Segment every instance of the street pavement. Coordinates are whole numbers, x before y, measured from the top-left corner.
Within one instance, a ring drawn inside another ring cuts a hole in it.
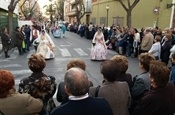
[[[100,72],[100,65],[102,61],[91,61],[90,58],[90,50],[92,46],[91,45],[91,40],[89,40],[74,33],[68,32],[66,32],[65,38],[55,38],[54,39],[52,35],[50,35],[55,44],[55,59],[50,60],[46,60],[46,69],[45,67],[44,72],[45,74],[54,76],[56,79],[57,84],[59,84],[64,79],[64,75],[66,72],[66,66],[69,61],[74,58],[80,58],[85,61],[85,62],[87,66],[86,71],[89,75],[89,79],[92,81],[95,86],[101,84],[103,79],[103,78]],[[30,52],[26,53],[22,56],[18,55],[18,53],[17,49],[12,50],[10,51],[10,55],[11,57],[7,59],[5,58],[3,53],[0,54],[0,68],[10,70],[15,77],[16,88],[18,88],[18,85],[21,78],[28,77],[31,73],[31,72],[28,68],[27,62],[29,57],[35,52],[33,47],[32,46]],[[138,64],[138,59],[136,58],[132,58],[128,57],[129,63],[129,68],[127,72],[132,74],[132,76],[134,76],[140,73],[140,70]],[[109,59],[115,55],[117,55],[117,53],[111,50],[108,50],[108,57]],[[54,95],[54,99],[55,97],[57,95]]]

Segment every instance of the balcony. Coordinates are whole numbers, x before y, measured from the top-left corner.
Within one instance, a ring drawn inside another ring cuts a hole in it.
[[[67,11],[65,15],[68,16],[75,16],[76,14],[76,9],[72,9],[72,10],[68,12]]]

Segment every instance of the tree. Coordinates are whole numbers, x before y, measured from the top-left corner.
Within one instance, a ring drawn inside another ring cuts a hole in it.
[[[132,0],[127,0],[128,8],[126,6],[123,2],[123,0],[118,0],[119,2],[125,10],[127,14],[127,26],[130,27],[131,27],[132,23],[132,11],[134,7],[138,4],[140,0],[134,0],[132,4],[131,3],[130,1]]]
[[[85,8],[84,1],[82,0],[75,0],[75,1],[74,5],[76,14],[75,15],[77,19],[77,22],[80,22],[81,18],[85,15]]]
[[[20,9],[22,13],[25,18],[25,20],[28,20],[32,18],[34,14],[34,11],[36,14],[36,10],[35,9],[37,8],[35,8],[37,1],[38,0],[34,0],[36,1],[33,3],[29,2],[29,0],[25,0],[24,0],[20,7]],[[28,1],[28,3],[28,4],[25,3]]]
[[[8,24],[9,22],[8,26],[9,28],[8,27],[9,31],[10,36],[12,36],[13,30],[13,13],[17,4],[19,1],[20,0],[11,0],[9,5],[8,8]]]
[[[53,4],[49,4],[51,5],[46,5],[42,8],[46,8],[46,12],[44,12],[48,15],[50,15],[50,20],[52,24],[53,20],[53,15],[55,14],[56,10],[56,6]]]
[[[64,20],[64,2],[66,1],[62,0],[57,0],[56,2],[55,0],[56,10],[56,14],[57,12],[61,20]]]

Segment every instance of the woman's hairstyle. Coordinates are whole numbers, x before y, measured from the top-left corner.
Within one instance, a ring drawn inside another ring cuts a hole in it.
[[[149,70],[150,62],[156,59],[155,58],[155,57],[148,53],[142,53],[141,55],[140,53],[139,60],[139,61],[143,68],[144,69],[148,72]]]
[[[156,35],[155,38],[156,41],[159,42],[161,41],[161,36],[160,35]]]
[[[101,64],[101,73],[106,80],[110,82],[116,81],[116,79],[120,76],[122,69],[121,68],[121,64],[116,62],[117,61],[109,60],[104,62]]]
[[[18,31],[19,28],[21,28],[17,26],[15,30]]]
[[[165,35],[168,40],[171,40],[172,38],[172,34],[168,33],[165,34]]]
[[[84,61],[78,58],[74,58],[76,59],[72,59],[67,65],[67,70],[68,70],[73,67],[77,67],[80,68],[85,71],[86,69],[86,65]]]
[[[128,68],[128,61],[126,57],[121,55],[115,55],[115,56],[111,58],[111,60],[116,61],[116,62],[121,64],[122,73],[126,73],[126,72]]]
[[[39,54],[35,54],[31,55],[31,56],[28,61],[28,65],[29,69],[33,72],[42,72],[46,65],[46,64],[45,60],[43,56]]]
[[[135,33],[138,33],[138,31],[135,27],[134,29]]]
[[[13,89],[14,85],[15,85],[14,78],[14,77],[10,71],[6,70],[0,70],[0,98],[6,98],[8,96],[10,88],[11,89]]]
[[[168,84],[170,71],[169,69],[163,62],[157,61],[151,61],[150,66],[150,71],[149,69],[150,77],[151,78],[154,80],[151,82],[155,83],[155,84],[157,87],[162,86],[160,87],[166,86],[167,82]]]
[[[4,33],[4,32],[6,28],[7,27],[3,27],[2,29],[2,33]]]

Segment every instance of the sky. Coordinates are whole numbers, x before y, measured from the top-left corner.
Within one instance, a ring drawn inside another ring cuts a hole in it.
[[[41,9],[43,9],[43,6],[47,5],[49,2],[49,0],[38,0],[38,4],[39,4]]]

